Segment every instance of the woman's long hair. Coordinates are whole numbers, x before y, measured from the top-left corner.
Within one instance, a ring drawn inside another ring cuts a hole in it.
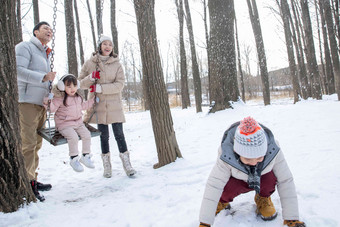
[[[77,84],[78,82],[77,78],[73,75],[69,75],[67,76],[66,76],[63,80],[65,87],[70,85],[71,83],[75,86],[79,85]],[[67,106],[66,99],[67,101],[68,93],[67,95],[66,91],[64,91],[65,95],[64,96],[63,102],[64,106]],[[79,96],[78,92],[76,92],[76,96]]]

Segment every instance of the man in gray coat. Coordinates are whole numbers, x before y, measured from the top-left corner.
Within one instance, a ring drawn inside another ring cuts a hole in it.
[[[21,130],[22,145],[22,149],[25,161],[26,170],[34,193],[37,199],[41,201],[45,200],[44,196],[39,193],[39,191],[50,190],[52,186],[49,184],[43,184],[37,181],[37,170],[39,163],[39,159],[38,152],[42,145],[42,137],[37,134],[37,130],[43,127],[43,125],[46,119],[46,111],[43,105],[43,98],[48,95],[49,87],[49,80],[51,84],[55,77],[56,73],[51,71],[50,66],[50,59],[51,50],[47,45],[51,40],[53,35],[52,30],[47,22],[40,22],[33,28],[33,37],[27,42],[22,42],[16,45],[15,49],[17,66],[17,75],[19,98],[19,114]]]

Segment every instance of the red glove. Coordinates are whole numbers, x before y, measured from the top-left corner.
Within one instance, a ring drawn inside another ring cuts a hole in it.
[[[95,79],[100,79],[100,71],[93,71],[92,74],[92,78]]]
[[[92,85],[88,88],[90,88],[90,92],[102,93],[101,85],[99,84],[94,84],[96,85]]]

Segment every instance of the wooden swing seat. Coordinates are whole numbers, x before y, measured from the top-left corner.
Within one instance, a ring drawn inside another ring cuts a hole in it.
[[[38,134],[53,145],[56,146],[64,144],[68,143],[67,142],[67,140],[54,128],[56,127],[52,127],[48,128],[45,128],[38,130]],[[101,135],[101,132],[97,129],[87,123],[84,122],[85,125],[90,132],[91,133],[91,137],[93,137]],[[78,135],[79,139],[80,141],[81,139]]]

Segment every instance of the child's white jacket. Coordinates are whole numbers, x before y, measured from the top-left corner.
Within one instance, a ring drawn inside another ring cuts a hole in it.
[[[247,182],[248,176],[245,172],[234,163],[227,163],[228,159],[232,159],[232,147],[235,130],[240,123],[235,123],[226,132],[221,145],[218,150],[218,158],[208,178],[201,206],[199,220],[200,222],[208,224],[213,224],[217,205],[222,194],[224,188],[230,177],[233,177]],[[261,125],[265,130],[267,137],[268,145],[268,150],[266,156],[272,153],[269,149],[277,149],[276,154],[271,156],[271,161],[267,163],[262,171],[261,176],[271,171],[274,173],[277,179],[277,188],[280,198],[282,210],[282,215],[284,220],[299,220],[298,204],[294,181],[293,182],[293,177],[282,152],[269,129],[262,125]],[[227,156],[229,152],[230,157]]]

